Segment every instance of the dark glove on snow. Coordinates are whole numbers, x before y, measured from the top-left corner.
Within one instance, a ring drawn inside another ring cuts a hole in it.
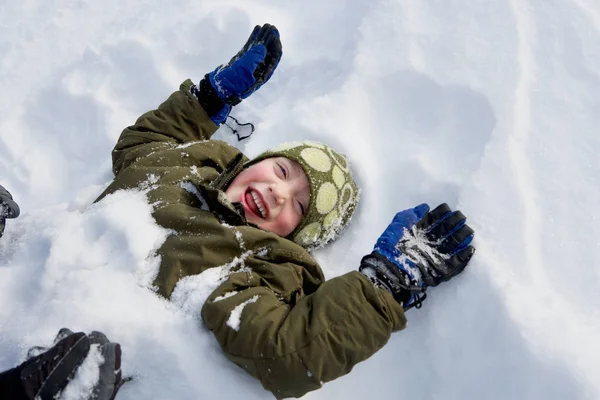
[[[90,341],[86,335],[82,332],[74,333],[69,331],[61,330],[53,347],[21,364],[17,369],[20,373],[21,383],[28,399],[54,400],[72,378],[80,364],[84,361],[90,348]]]
[[[248,40],[241,50],[226,64],[220,66],[205,76],[198,86],[192,88],[192,92],[198,99],[204,109],[213,121],[218,125],[224,122],[230,112],[232,107],[238,104],[257,90],[270,79],[278,65],[282,55],[282,47],[279,33],[276,27],[269,24],[255,27]]]
[[[60,394],[75,375],[78,368],[88,355],[90,349],[96,346],[104,361],[99,367],[99,378],[91,393],[87,396],[85,400],[113,400],[122,384],[121,361],[121,349],[118,343],[110,342],[103,333],[95,331],[86,336],[83,332],[75,333],[64,327],[57,334],[54,347],[50,349],[38,346],[30,348],[28,352],[30,359],[17,368],[21,373],[22,384],[29,398],[33,400],[37,394],[42,400],[53,399]]]
[[[427,288],[448,280],[462,272],[476,250],[470,244],[475,233],[466,223],[466,217],[459,211],[452,211],[445,202],[430,212],[427,203],[398,213],[377,241],[371,254],[363,257],[359,270],[375,283],[389,291],[405,310],[415,307],[420,308]]]
[[[20,212],[19,206],[17,204],[13,199],[11,194],[3,187],[0,184],[0,238],[4,232],[5,224],[5,220],[8,218],[16,218],[19,216]]]

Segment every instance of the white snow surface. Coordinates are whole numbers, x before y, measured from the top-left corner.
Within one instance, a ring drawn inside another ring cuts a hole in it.
[[[408,311],[408,329],[394,335],[384,349],[343,377],[304,397],[308,399],[368,399],[417,399],[600,399],[600,268],[600,219],[596,211],[600,196],[600,68],[600,2],[593,0],[308,0],[292,2],[269,0],[189,0],[157,1],[27,0],[2,3],[0,16],[0,180],[21,206],[21,217],[7,221],[6,234],[0,241],[0,370],[22,363],[28,346],[49,344],[61,326],[77,331],[101,330],[123,346],[123,374],[135,378],[121,389],[117,399],[272,399],[257,381],[225,359],[211,333],[201,324],[199,308],[221,276],[217,272],[182,286],[179,304],[161,299],[149,287],[159,261],[153,253],[169,233],[154,223],[143,192],[118,193],[91,205],[112,178],[110,154],[119,133],[144,112],[157,106],[188,77],[196,81],[240,49],[255,24],[274,23],[280,30],[285,54],[271,82],[233,110],[234,116],[257,125],[253,138],[240,143],[224,128],[215,136],[237,145],[251,157],[286,140],[322,140],[349,156],[363,195],[352,225],[337,242],[315,253],[328,279],[355,269],[396,212],[427,201],[432,207],[444,202],[463,211],[476,232],[476,254],[464,274],[432,290],[422,309]]]

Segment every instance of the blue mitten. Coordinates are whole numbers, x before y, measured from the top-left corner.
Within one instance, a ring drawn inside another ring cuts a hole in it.
[[[220,66],[205,76],[198,88],[194,87],[191,92],[196,96],[207,113],[217,125],[223,123],[231,111],[231,107],[236,105],[256,91],[269,80],[279,63],[282,55],[282,47],[279,33],[276,27],[269,24],[255,27],[248,40],[241,50],[226,64]]]
[[[407,309],[415,306],[420,307],[427,288],[448,280],[462,272],[474,253],[474,249],[470,244],[475,233],[466,223],[466,217],[459,211],[452,211],[445,202],[430,212],[428,204],[422,204],[414,208],[397,213],[392,221],[377,241],[371,254],[362,258],[360,271],[370,278],[373,282],[389,291]]]

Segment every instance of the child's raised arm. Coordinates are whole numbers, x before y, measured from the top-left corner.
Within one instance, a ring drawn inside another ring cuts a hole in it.
[[[123,131],[112,153],[114,174],[118,175],[121,171],[137,159],[170,145],[210,139],[212,135],[228,116],[232,108],[257,90],[270,79],[278,64],[282,55],[282,49],[278,30],[272,25],[266,24],[262,26],[256,26],[245,45],[227,64],[221,65],[206,75],[196,87],[189,79],[180,86],[180,90],[174,93],[155,110],[150,111],[139,117],[136,123]]]

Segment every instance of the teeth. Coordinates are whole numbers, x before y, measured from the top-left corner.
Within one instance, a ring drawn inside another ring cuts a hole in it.
[[[259,210],[262,217],[264,218],[265,216],[265,212],[264,207],[258,196],[254,193],[256,192],[251,192],[251,194]]]

